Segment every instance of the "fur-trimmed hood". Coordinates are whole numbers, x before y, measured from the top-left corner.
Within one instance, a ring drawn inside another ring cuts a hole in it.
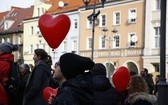
[[[147,93],[143,92],[138,92],[130,94],[126,100],[126,103],[133,104],[136,102],[140,100],[143,100],[148,102],[152,104],[156,103],[157,100],[155,95],[151,95]]]

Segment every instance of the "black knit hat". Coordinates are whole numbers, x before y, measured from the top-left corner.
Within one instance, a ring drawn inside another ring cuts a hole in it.
[[[96,63],[95,65],[91,70],[91,74],[94,76],[99,75],[106,76],[106,70],[105,66],[101,63]]]
[[[70,79],[75,77],[80,74],[84,73],[85,70],[89,70],[93,68],[92,67],[96,64],[89,58],[80,56],[76,54],[72,53],[68,53],[64,54],[61,56],[59,62],[60,60],[60,65],[61,71],[64,76],[66,79]]]

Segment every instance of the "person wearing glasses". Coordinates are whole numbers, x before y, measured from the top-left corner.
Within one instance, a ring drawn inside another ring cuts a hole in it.
[[[95,64],[91,59],[86,57],[80,56],[76,54],[72,53],[65,53],[60,57],[59,62],[55,63],[55,66],[53,78],[57,79],[60,85],[58,89],[58,91],[57,95],[51,95],[49,101],[48,99],[48,104],[55,105],[93,105],[93,100],[94,94],[92,88],[92,77],[90,72],[84,72],[87,70],[91,70]]]

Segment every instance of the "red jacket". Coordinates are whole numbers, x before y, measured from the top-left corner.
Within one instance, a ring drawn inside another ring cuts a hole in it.
[[[8,79],[8,77],[10,70],[10,63],[8,62],[7,61],[9,61],[13,62],[14,60],[14,55],[12,54],[3,54],[5,55],[0,55],[0,104],[3,103],[3,105],[8,105],[8,99],[7,94],[4,89],[3,86],[4,85],[5,85]],[[8,60],[6,61],[4,60]]]

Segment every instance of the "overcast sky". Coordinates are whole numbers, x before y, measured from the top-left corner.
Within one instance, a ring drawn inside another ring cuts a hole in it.
[[[32,5],[34,5],[32,4],[36,1],[34,0],[0,0],[0,12],[2,12],[10,10],[11,6],[24,7],[24,8],[29,7]]]

